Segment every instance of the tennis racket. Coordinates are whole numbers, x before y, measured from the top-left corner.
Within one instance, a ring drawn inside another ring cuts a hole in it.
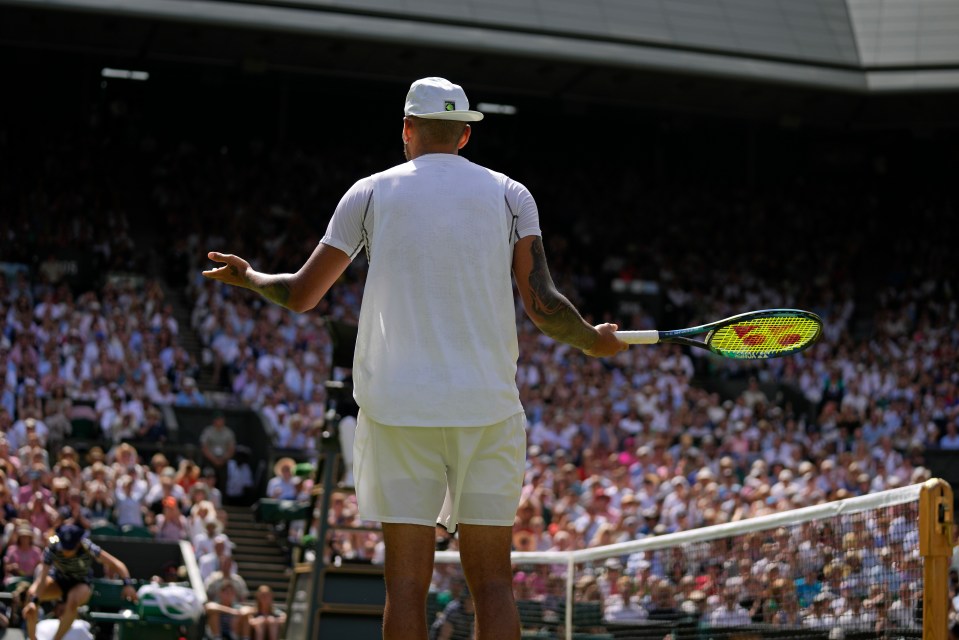
[[[665,331],[651,330],[629,331],[616,331],[616,337],[629,344],[673,343],[706,349],[723,357],[739,359],[763,359],[784,356],[802,351],[816,342],[822,334],[822,321],[816,314],[806,311],[791,309],[769,309],[744,313],[711,323],[683,329]],[[700,340],[688,337],[706,333],[705,340]]]

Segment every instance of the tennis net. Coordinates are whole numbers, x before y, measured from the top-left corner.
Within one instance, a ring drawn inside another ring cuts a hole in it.
[[[514,583],[524,638],[581,640],[670,639],[838,638],[944,638],[946,634],[946,582],[952,550],[952,491],[943,480],[934,481],[751,519],[569,552],[514,552]],[[437,581],[431,601],[430,619],[442,622],[447,601],[456,600],[455,586],[461,578],[458,552],[437,552]],[[457,625],[449,624],[437,637],[470,639],[471,627],[461,608]]]

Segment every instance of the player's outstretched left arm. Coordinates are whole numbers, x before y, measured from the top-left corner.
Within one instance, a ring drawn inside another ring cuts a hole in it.
[[[299,313],[313,309],[350,263],[349,255],[339,249],[320,243],[306,262],[296,273],[268,274],[255,271],[246,260],[234,255],[209,251],[208,258],[215,262],[224,263],[223,266],[201,272],[203,276],[235,286],[246,288],[256,292],[272,302]]]
[[[597,357],[609,357],[627,349],[628,345],[619,340],[614,333],[619,327],[608,323],[592,326],[585,321],[572,303],[556,289],[550,274],[542,241],[539,236],[531,235],[519,239],[514,247],[513,272],[527,315],[541,331],[552,338],[581,349],[586,355]]]

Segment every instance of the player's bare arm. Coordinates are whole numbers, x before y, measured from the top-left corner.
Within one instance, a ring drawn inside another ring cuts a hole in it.
[[[99,562],[121,578],[124,582],[124,587],[122,591],[122,595],[127,601],[137,601],[137,593],[127,566],[121,560],[101,549],[98,559]]]
[[[35,574],[37,576],[27,591],[26,595],[28,604],[33,604],[41,595],[40,590],[44,581],[44,577],[48,575],[50,566],[41,562],[39,569]]]
[[[519,239],[514,249],[514,275],[528,316],[539,329],[552,338],[579,348],[589,355],[597,357],[607,357],[629,348],[614,336],[617,325],[605,324],[593,326],[586,322],[572,303],[556,289],[549,272],[542,240],[539,236],[532,235]]]
[[[209,252],[208,259],[224,265],[203,272],[203,276],[231,285],[246,288],[258,293],[271,302],[300,313],[314,308],[350,263],[349,256],[341,250],[320,243],[306,262],[296,273],[268,274],[255,271],[246,260],[235,255]]]

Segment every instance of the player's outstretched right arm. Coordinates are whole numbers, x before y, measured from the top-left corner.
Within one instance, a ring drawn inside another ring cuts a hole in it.
[[[518,240],[514,248],[513,266],[514,276],[527,314],[538,328],[553,339],[575,346],[588,355],[598,357],[609,357],[629,348],[614,335],[618,325],[601,324],[594,327],[586,322],[571,302],[556,289],[550,274],[541,237],[537,235],[529,235]]]
[[[268,274],[255,271],[247,261],[234,255],[209,251],[208,258],[215,262],[224,263],[223,266],[201,272],[205,277],[252,290],[274,303],[300,313],[314,308],[350,263],[350,257],[339,249],[320,243],[306,262],[296,273]]]

